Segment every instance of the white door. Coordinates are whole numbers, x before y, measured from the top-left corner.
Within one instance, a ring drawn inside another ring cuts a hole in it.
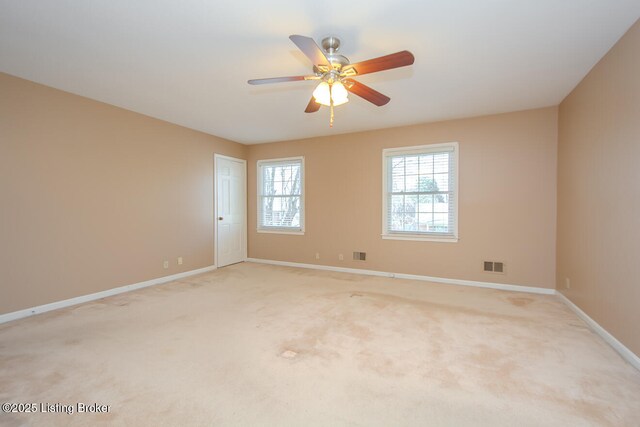
[[[217,259],[216,265],[220,267],[244,261],[246,257],[246,161],[219,155],[215,155],[215,170],[216,184],[215,211],[216,217],[215,238],[216,244],[215,251]]]

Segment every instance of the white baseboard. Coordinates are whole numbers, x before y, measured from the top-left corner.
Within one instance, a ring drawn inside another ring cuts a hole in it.
[[[597,334],[601,337],[616,351],[620,354],[620,356],[637,369],[640,370],[640,358],[594,320],[581,309],[566,297],[565,295],[558,291],[557,294],[561,300]]]
[[[42,313],[91,301],[147,287],[164,283],[199,274],[215,270],[217,266],[213,265],[207,267],[171,275],[106,290],[95,293],[72,298],[47,304],[25,309],[0,315],[0,324],[7,322]]]
[[[247,262],[251,262],[302,268],[323,270],[386,277],[424,281],[465,286],[478,287],[510,291],[552,295],[556,293],[555,289],[496,283],[444,278],[410,274],[386,272],[373,270],[338,267],[324,265],[310,264],[262,259],[252,258],[247,258]]]

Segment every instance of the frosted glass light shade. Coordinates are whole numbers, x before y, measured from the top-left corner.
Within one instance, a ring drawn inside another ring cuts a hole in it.
[[[336,82],[332,85],[331,98],[332,96],[334,106],[341,105],[348,102],[348,93],[344,85],[340,82]]]
[[[331,106],[331,99],[333,99],[333,105],[336,106],[341,105],[348,102],[348,93],[342,82],[334,82],[331,86],[331,91],[329,83],[322,81],[316,88],[313,93],[313,96],[317,103],[326,106]]]
[[[313,97],[315,98],[316,102],[322,105],[330,106],[330,93],[329,84],[323,80],[316,88],[313,93]]]

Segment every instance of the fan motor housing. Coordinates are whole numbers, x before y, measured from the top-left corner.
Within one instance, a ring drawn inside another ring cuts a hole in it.
[[[327,55],[327,58],[332,65],[337,66],[335,65],[340,65],[340,68],[350,64],[350,61],[344,56],[343,55],[331,54],[332,55]]]

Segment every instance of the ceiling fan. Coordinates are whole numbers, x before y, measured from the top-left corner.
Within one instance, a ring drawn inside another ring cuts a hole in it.
[[[330,107],[330,126],[333,126],[333,107],[344,104],[348,101],[348,93],[352,93],[378,106],[383,106],[389,102],[390,98],[363,84],[356,81],[351,77],[407,66],[414,63],[414,56],[408,51],[402,51],[388,55],[352,64],[346,57],[337,53],[340,46],[340,40],[333,36],[324,38],[321,43],[324,52],[312,38],[299,35],[290,35],[290,39],[313,63],[313,74],[309,75],[247,80],[249,84],[255,85],[295,81],[320,80],[304,112],[311,113],[318,111],[322,105]]]

